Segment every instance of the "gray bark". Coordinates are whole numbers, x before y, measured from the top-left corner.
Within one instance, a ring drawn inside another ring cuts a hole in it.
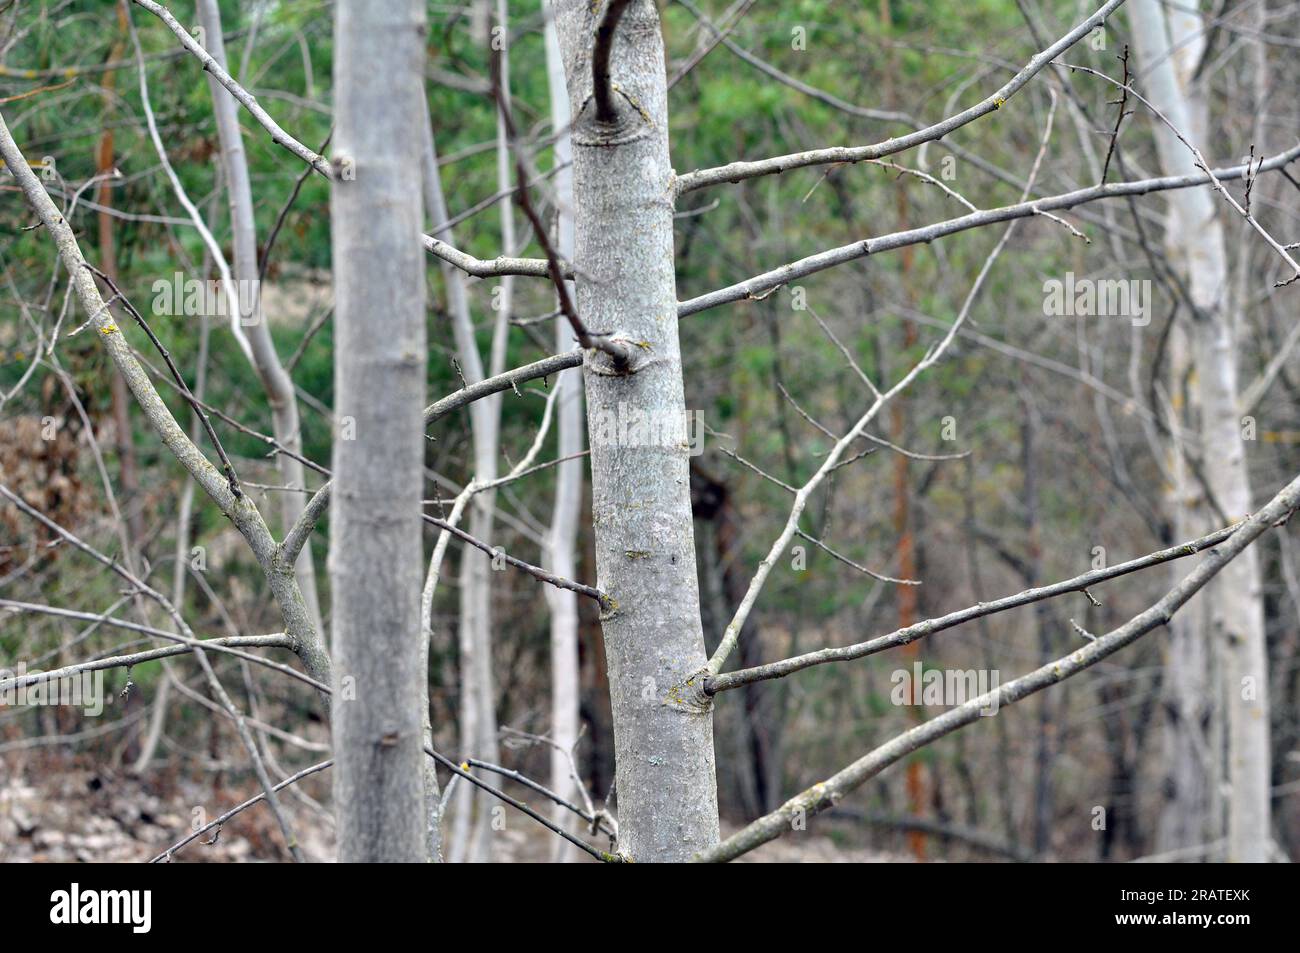
[[[587,326],[636,345],[637,356],[629,372],[618,373],[604,353],[588,352],[585,367],[596,558],[599,585],[617,604],[602,616],[614,724],[620,851],[637,861],[683,861],[718,842],[711,703],[696,689],[705,659],[690,505],[687,449],[683,441],[623,433],[608,424],[632,413],[661,430],[682,427],[685,407],[676,314],[672,216],[674,175],[669,159],[665,66],[657,10],[652,0],[632,0],[616,32],[610,64],[612,121],[599,119],[592,73],[593,47],[604,9],[583,1],[554,4],[573,116],[575,244],[579,312]]]
[[[425,34],[424,4],[414,0],[392,0],[386,4],[340,3],[335,26],[334,73],[336,132],[332,197],[332,243],[336,306],[336,411],[341,427],[334,447],[330,563],[333,598],[335,799],[341,862],[419,862],[428,857],[424,795],[421,700],[424,696],[419,605],[422,571],[423,415],[426,363],[424,262],[420,250],[421,151],[419,138]]]
[[[1201,189],[1172,193],[1171,241],[1178,252],[1178,263],[1187,275],[1195,313],[1190,330],[1201,416],[1200,448],[1208,488],[1225,515],[1236,520],[1251,511],[1251,493],[1240,418],[1236,359],[1239,317],[1230,306],[1227,285],[1228,271],[1223,227],[1212,191]],[[1222,686],[1227,718],[1228,780],[1228,860],[1266,862],[1270,852],[1270,767],[1267,664],[1258,556],[1249,549],[1214,581],[1209,590],[1211,643],[1224,661]],[[1185,57],[1182,69],[1173,49],[1191,47],[1202,28],[1199,16],[1167,22],[1158,0],[1136,0],[1132,7],[1134,38],[1140,62],[1146,67],[1147,98],[1192,142],[1205,141],[1208,125],[1204,91],[1192,83]],[[1167,174],[1182,174],[1196,170],[1192,153],[1163,124],[1156,130],[1160,164]]]

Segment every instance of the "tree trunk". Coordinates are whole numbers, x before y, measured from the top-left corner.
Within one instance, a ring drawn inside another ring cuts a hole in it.
[[[556,747],[551,750],[550,788],[568,800],[576,800],[578,794],[573,776],[579,727],[578,601],[576,592],[545,586],[550,615],[551,683],[551,738]],[[555,246],[559,256],[571,261],[574,254],[573,169],[563,167],[572,161],[571,117],[561,55],[552,15],[543,0],[544,38],[553,130],[557,137],[553,148],[554,163],[559,169],[554,178],[557,207]],[[583,462],[576,458],[557,465],[555,503],[547,541],[548,569],[563,578],[577,579],[576,548],[583,496]],[[565,388],[557,399],[558,459],[580,453],[584,445],[582,375],[576,368],[558,374],[554,385]],[[573,348],[573,332],[565,321],[556,321],[555,347],[557,353]],[[557,837],[556,860],[578,860],[579,853]],[[553,812],[552,821],[571,830],[574,815],[557,805]]]
[[[498,762],[491,657],[490,557],[469,545],[462,548],[459,583],[458,639],[461,671],[459,712],[461,756]],[[487,802],[477,789],[462,784],[453,799],[448,861],[489,861],[491,829],[488,825]],[[445,262],[440,265],[447,296],[447,304],[463,377],[471,385],[485,376],[474,333],[465,274]],[[475,464],[474,480],[487,481],[496,478],[500,397],[495,394],[469,405]],[[424,174],[426,214],[437,237],[454,245],[455,237],[451,229],[441,227],[449,218],[438,165],[436,141],[426,115]],[[468,532],[481,540],[491,537],[491,493],[478,495],[470,502],[471,516]],[[483,825],[476,830],[472,811],[482,807]],[[483,496],[488,500],[481,506],[475,506]]]
[[[392,0],[383,4],[344,3],[337,8],[334,59],[336,137],[331,216],[336,309],[336,411],[339,427],[334,447],[330,566],[333,596],[334,702],[333,714],[334,788],[341,862],[416,862],[428,859],[423,781],[421,636],[422,524],[426,352],[424,263],[420,240],[421,150],[417,131],[421,121],[425,28],[424,4],[415,0]]]
[[[1196,594],[1171,621],[1161,690],[1163,759],[1162,797],[1154,847],[1158,854],[1195,847],[1220,839],[1223,823],[1219,802],[1222,712],[1216,704],[1216,682],[1220,667],[1210,641],[1209,592]],[[1211,531],[1214,523],[1205,490],[1192,472],[1188,456],[1177,436],[1169,439],[1169,470],[1173,478],[1164,495],[1174,539],[1194,539]],[[1190,385],[1192,366],[1191,343],[1187,325],[1176,317],[1167,347],[1171,429],[1183,428],[1192,433],[1198,424],[1200,402]],[[1171,582],[1177,579],[1178,569],[1171,571]]]
[[[1239,409],[1236,355],[1239,316],[1229,307],[1225,240],[1216,197],[1210,189],[1189,189],[1171,193],[1172,222],[1194,309],[1191,333],[1201,416],[1200,450],[1209,491],[1227,519],[1241,519],[1251,511],[1251,496]],[[1211,634],[1223,661],[1223,693],[1227,717],[1229,799],[1227,860],[1263,863],[1270,854],[1270,770],[1267,663],[1258,555],[1252,548],[1226,566],[1210,586]],[[1156,0],[1137,0],[1133,7],[1134,37],[1140,61],[1147,69],[1147,97],[1186,137],[1204,142],[1208,126],[1204,92],[1178,64],[1196,60],[1186,52],[1204,28],[1197,16],[1166,25],[1163,9]],[[1174,175],[1197,171],[1191,152],[1162,125],[1157,129],[1157,144],[1163,172]],[[1173,53],[1175,38],[1183,59]]]
[[[491,583],[491,557],[476,548],[464,546],[461,555],[459,584],[460,718],[461,756],[499,763],[493,663]],[[492,858],[491,802],[482,790],[462,784],[453,803],[451,860],[462,862],[489,862]],[[469,406],[474,457],[473,479],[481,483],[496,480],[500,435],[501,395],[495,393]],[[495,314],[486,375],[502,372],[514,279],[504,276],[491,291]],[[486,376],[467,306],[452,311],[453,331],[465,382],[471,385]],[[491,541],[495,519],[495,490],[475,494],[471,499],[468,532],[479,540]],[[497,165],[499,190],[513,185],[513,167],[503,121],[498,117]],[[503,13],[498,8],[502,87],[504,96],[509,96],[508,46]],[[502,202],[502,246],[506,254],[513,254],[514,236],[511,202]],[[491,0],[479,0],[474,9],[485,27],[493,20]],[[452,242],[450,232],[438,236]]]
[[[652,0],[632,0],[615,32],[610,63],[612,116],[601,117],[593,81],[593,46],[605,9],[585,2],[554,5],[573,116],[575,237],[579,313],[588,327],[630,344],[636,354],[626,372],[615,368],[604,353],[589,352],[585,368],[598,583],[616,604],[602,619],[614,722],[620,851],[637,861],[683,861],[718,841],[711,703],[698,688],[705,659],[689,493],[688,453],[682,433],[685,408],[677,323],[673,237],[673,172],[668,153],[666,77],[657,10]]]

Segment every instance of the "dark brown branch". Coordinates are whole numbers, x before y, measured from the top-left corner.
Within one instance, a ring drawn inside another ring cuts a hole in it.
[[[610,74],[610,62],[616,29],[631,0],[609,0],[605,13],[597,30],[592,56],[593,95],[595,103],[597,120],[603,123],[614,123],[619,114],[613,97],[613,85]]]
[[[296,201],[306,180],[314,170],[314,166],[308,165],[299,175],[284,206],[282,207],[268,236],[262,253],[259,269],[259,281],[264,281],[275,244],[288,215]],[[317,152],[323,155],[333,135],[332,126]]]
[[[1128,85],[1131,81],[1131,76],[1129,68],[1129,46],[1125,44],[1122,54],[1119,58],[1123,68],[1123,90],[1117,103],[1118,111],[1113,131],[1110,137],[1109,145],[1104,162],[1099,184],[1104,186],[1112,158],[1114,155],[1121,126],[1126,115],[1126,110],[1128,99]]]

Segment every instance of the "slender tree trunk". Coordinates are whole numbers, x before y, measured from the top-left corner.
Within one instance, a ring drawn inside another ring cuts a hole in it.
[[[911,487],[909,481],[909,460],[904,454],[896,454],[894,461],[894,530],[898,540],[898,574],[905,579],[916,578],[916,545],[911,516]],[[910,814],[919,821],[925,815],[926,781],[922,759],[914,756],[906,766],[906,785]],[[899,586],[896,590],[899,628],[907,627],[918,622],[918,594],[914,586]],[[891,408],[891,438],[899,445],[905,444],[908,413],[906,395],[900,395]],[[926,859],[926,834],[918,829],[911,829],[905,834],[909,847],[918,863]],[[912,248],[902,250],[903,293],[910,308],[912,301]],[[904,318],[901,354],[911,353],[917,337],[915,323]],[[914,685],[909,689],[908,710],[914,723],[920,723],[923,717]],[[908,228],[908,209],[905,190],[898,190],[899,229]],[[912,643],[902,648],[903,665],[910,667],[920,656],[920,643]]]
[[[632,0],[615,31],[610,67],[612,116],[601,117],[592,76],[593,44],[607,4],[561,3],[554,5],[574,123],[575,261],[578,267],[578,311],[588,327],[633,345],[636,355],[628,372],[615,368],[603,353],[589,353],[585,368],[598,580],[617,606],[602,618],[614,720],[620,850],[637,861],[683,861],[719,840],[711,703],[697,687],[705,659],[690,505],[687,445],[680,435],[685,409],[677,324],[673,236],[673,172],[669,158],[665,64],[657,10],[652,0]],[[629,418],[645,423],[641,428],[619,426]],[[654,439],[675,430],[678,439]]]
[[[1201,453],[1206,482],[1223,515],[1240,520],[1251,511],[1251,495],[1238,401],[1237,360],[1238,316],[1229,305],[1225,240],[1216,197],[1210,189],[1191,189],[1170,194],[1177,240],[1194,307],[1191,332],[1198,393],[1201,403]],[[1252,548],[1226,566],[1210,587],[1211,633],[1223,660],[1223,689],[1227,720],[1229,801],[1228,806],[1228,860],[1266,862],[1270,852],[1270,767],[1267,663],[1258,555]],[[1147,98],[1186,136],[1204,143],[1208,125],[1204,90],[1192,82],[1189,69],[1179,70],[1174,44],[1185,52],[1203,29],[1200,19],[1181,12],[1177,23],[1167,23],[1158,0],[1137,0],[1133,7],[1134,37],[1141,63],[1146,67]],[[1161,166],[1167,175],[1197,171],[1190,151],[1162,125],[1156,131]]]
[[[421,83],[422,161],[422,198],[427,227],[435,231],[446,222],[448,217],[442,188],[438,158],[426,88]],[[443,862],[442,813],[441,794],[434,761],[426,759],[424,770],[425,812],[430,859],[435,862]],[[427,674],[422,683],[423,700],[421,710],[424,720],[423,734],[426,743],[432,746],[433,737],[428,688],[429,656],[434,636],[432,624],[432,607],[433,593],[432,588],[427,595],[422,594],[421,671]],[[441,269],[450,311],[464,315],[463,320],[469,323],[468,302],[463,273],[444,262]],[[453,243],[453,236],[443,236],[449,243]],[[427,609],[423,602],[426,597],[429,601]]]
[[[499,761],[494,679],[490,556],[476,548],[462,547],[459,578],[459,640],[461,675],[460,719],[461,755],[495,763]],[[491,803],[483,791],[462,784],[453,804],[451,859],[458,862],[489,862],[492,858]],[[475,481],[482,483],[497,479],[500,435],[501,394],[494,394],[470,406]],[[492,289],[494,324],[486,374],[491,376],[504,370],[504,357],[514,279],[503,276]],[[471,385],[486,376],[467,307],[462,312],[452,311],[453,331],[465,381]],[[495,491],[485,491],[471,498],[468,532],[480,540],[491,541],[495,519]],[[513,167],[503,121],[498,117],[497,169],[499,189],[513,185]],[[509,97],[508,41],[505,19],[498,8],[502,31],[489,42],[500,44],[502,94]],[[514,237],[511,203],[505,202],[502,206],[502,246],[507,254],[513,254]],[[480,0],[474,7],[484,27],[490,27],[493,17],[491,0]]]
[[[462,548],[459,583],[460,731],[461,755],[497,762],[494,693],[491,668],[490,561],[486,554],[467,546]],[[443,276],[452,328],[465,382],[474,383],[486,376],[474,334],[465,274],[444,262],[439,266]],[[487,812],[486,802],[475,798],[476,790],[462,784],[453,801],[448,861],[488,860],[490,826],[474,832],[473,812],[476,806]],[[475,479],[486,481],[495,478],[499,408],[499,395],[474,402],[469,408],[475,460]],[[450,229],[440,228],[449,218],[438,165],[436,142],[429,119],[425,116],[424,175],[426,213],[436,236],[454,245],[455,237]],[[491,522],[485,523],[472,501],[469,533],[484,540],[491,531]]]
[[[459,577],[458,641],[461,673],[459,710],[461,755],[491,762],[499,762],[495,710],[495,689],[492,666],[491,557],[477,549],[462,547]],[[487,825],[488,801],[479,790],[462,784],[453,803],[450,859],[456,862],[485,862],[490,860],[490,829]],[[496,457],[499,445],[499,394],[475,402],[469,408],[474,456],[473,480],[486,483],[497,477]],[[474,337],[467,301],[462,307],[453,300],[452,319],[464,380],[471,385],[486,376]],[[494,495],[490,490],[471,499],[468,532],[479,539],[490,540],[494,522]]]
[[[1209,592],[1195,595],[1170,622],[1161,693],[1163,714],[1161,725],[1163,752],[1162,797],[1154,847],[1158,853],[1200,846],[1221,838],[1224,829],[1219,803],[1222,713],[1216,702],[1216,682],[1220,668],[1214,648],[1210,643]],[[1174,539],[1195,538],[1211,531],[1213,522],[1204,488],[1194,475],[1185,449],[1177,437],[1170,437],[1168,458],[1172,481],[1165,491],[1165,502]],[[1190,433],[1198,426],[1200,401],[1189,382],[1192,378],[1191,340],[1185,322],[1176,318],[1167,347],[1171,429],[1185,428]]]
[[[578,601],[576,592],[547,586],[545,590],[550,612],[551,684],[551,738],[556,747],[551,750],[550,788],[568,800],[576,800],[577,792],[573,772],[579,727]],[[553,132],[557,136],[553,149],[557,203],[555,246],[560,256],[571,261],[574,251],[574,231],[572,169],[563,167],[572,162],[572,145],[569,130],[571,117],[560,49],[552,15],[543,0],[545,50]],[[561,577],[577,578],[576,548],[583,493],[583,462],[576,458],[557,465],[555,502],[547,544],[549,569]],[[557,399],[557,456],[562,459],[581,452],[584,442],[582,374],[574,368],[559,375],[554,385],[565,388]],[[562,320],[556,322],[555,348],[557,353],[574,347],[572,329]],[[579,853],[557,837],[556,860],[578,860]],[[560,825],[572,826],[572,814],[557,805],[551,820]]]
[[[333,596],[334,700],[333,716],[334,780],[340,860],[419,862],[428,857],[423,774],[423,738],[420,603],[422,572],[423,407],[426,395],[425,268],[420,241],[421,150],[420,145],[425,29],[424,4],[416,0],[391,0],[385,3],[343,3],[337,7],[334,50],[335,148],[331,216],[336,308],[336,410],[338,425],[334,454],[330,565]]]
[[[255,216],[250,178],[239,120],[239,103],[213,76],[208,77],[226,179],[234,246],[233,273],[241,289],[239,296],[242,323],[246,326],[256,370],[271,406],[274,436],[281,445],[299,454],[302,448],[297,402],[292,381],[279,360],[261,304]],[[323,630],[310,542],[304,544],[294,568],[309,619],[318,633]],[[226,64],[221,18],[217,0],[198,0],[198,14],[206,32],[207,50],[220,65]],[[283,531],[291,528],[304,510],[307,494],[289,491],[278,494]],[[301,462],[285,454],[277,455],[277,465],[284,484],[305,489],[305,470]]]

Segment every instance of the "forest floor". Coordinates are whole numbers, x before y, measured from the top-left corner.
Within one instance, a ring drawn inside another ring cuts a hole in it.
[[[242,779],[237,786],[224,785],[222,772],[212,771],[205,786],[166,764],[145,779],[97,766],[87,757],[0,756],[0,863],[138,862],[150,859],[187,835],[195,818],[204,823],[255,793]],[[287,859],[275,821],[265,807],[254,807],[230,819],[214,842],[210,831],[174,854],[174,862],[251,862]],[[844,843],[845,838],[809,832],[771,842],[746,857],[744,862],[905,862],[905,857]],[[503,862],[534,862],[550,860],[555,835],[512,810],[495,842],[496,859]],[[299,796],[284,795],[283,807],[309,860],[332,861],[335,849],[332,820]],[[327,772],[302,781],[301,795],[320,800],[329,797]],[[527,793],[523,788],[509,791],[524,800]],[[724,824],[724,835],[736,827]]]

